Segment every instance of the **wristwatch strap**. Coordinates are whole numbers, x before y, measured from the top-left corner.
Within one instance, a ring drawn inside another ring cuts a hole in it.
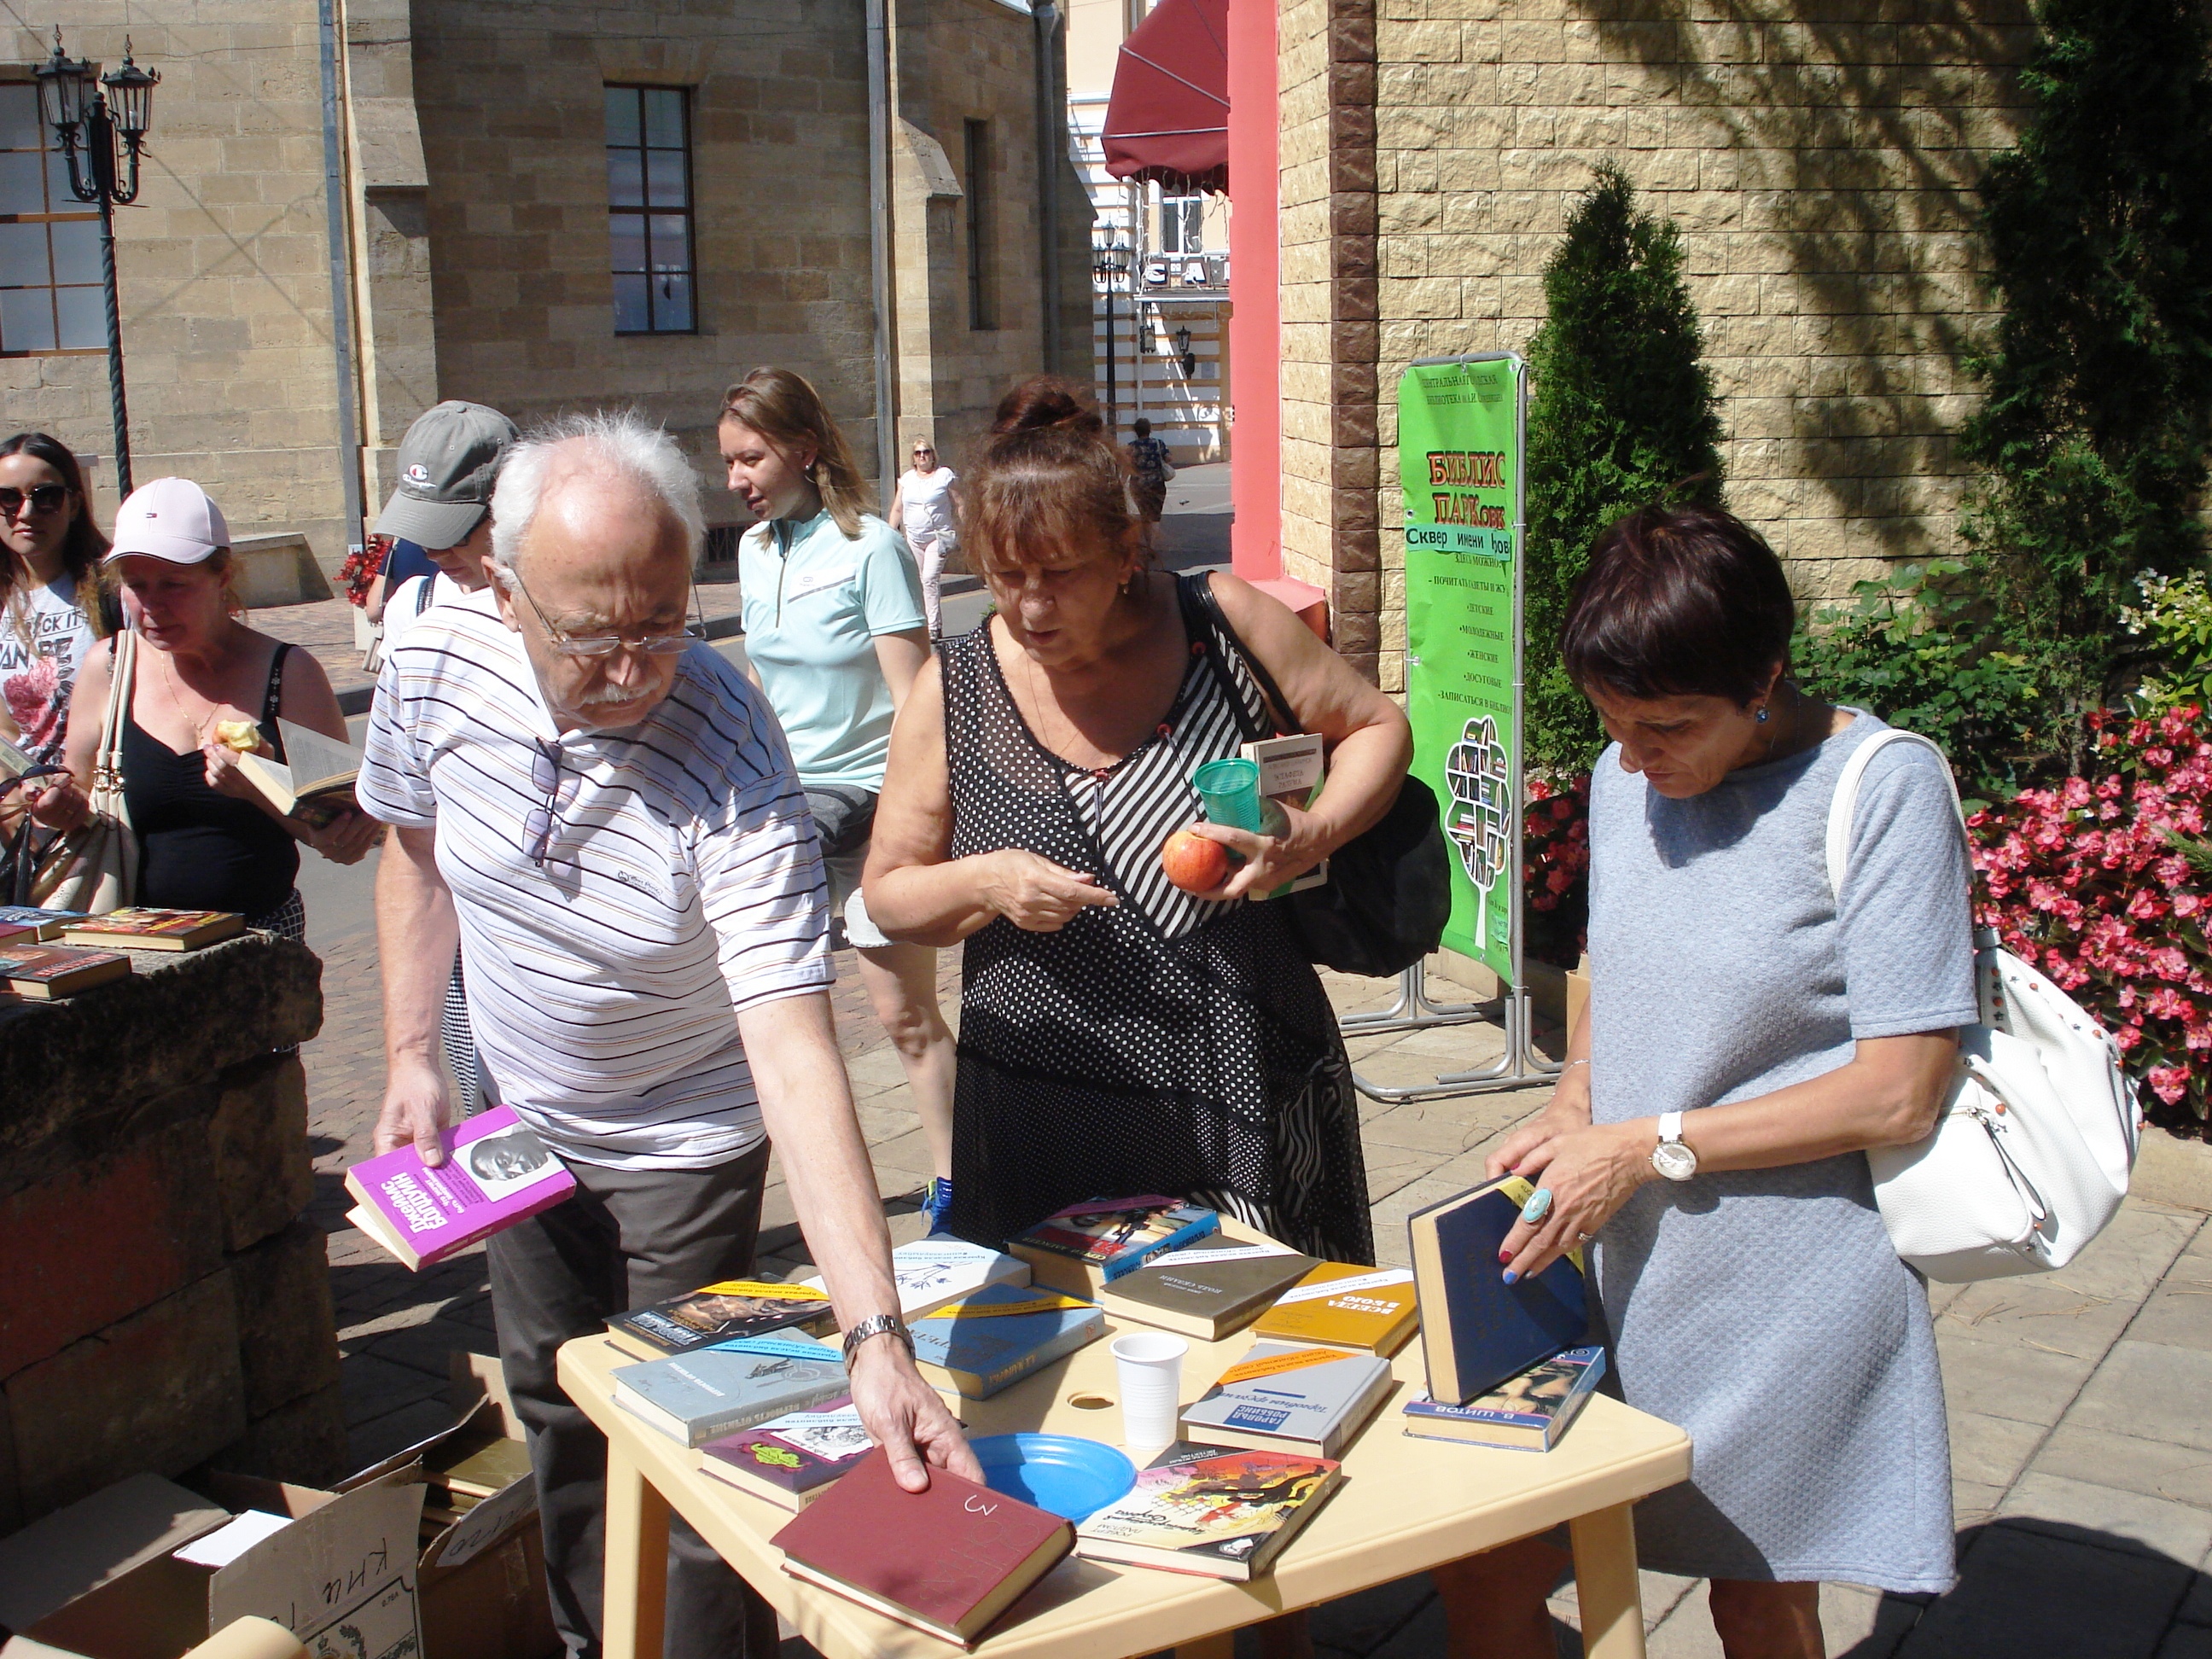
[[[1662,1113],[1658,1119],[1658,1140],[1661,1145],[1680,1141],[1684,1115],[1680,1110]]]
[[[914,1354],[915,1346],[911,1333],[898,1315],[880,1313],[860,1321],[844,1333],[842,1344],[842,1356],[848,1365],[860,1346],[875,1336],[887,1333],[893,1334],[904,1345],[910,1357]]]

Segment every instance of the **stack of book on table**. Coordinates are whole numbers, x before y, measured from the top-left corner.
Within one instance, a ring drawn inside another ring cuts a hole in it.
[[[608,1334],[620,1347],[642,1359],[655,1359],[685,1353],[733,1340],[793,1328],[811,1337],[826,1334],[836,1327],[828,1291],[811,1286],[758,1280],[727,1280],[710,1284],[674,1297],[623,1312],[605,1322]]]
[[[708,1441],[701,1446],[702,1471],[787,1511],[803,1510],[827,1494],[831,1484],[855,1466],[874,1446],[848,1395],[840,1396],[763,1421],[752,1428]]]
[[[998,1284],[983,1288],[915,1322],[911,1328],[916,1366],[927,1382],[972,1399],[987,1399],[1104,1334],[1105,1316],[1097,1304],[1040,1286]]]
[[[1066,1207],[1008,1242],[1011,1252],[1030,1264],[1035,1282],[1090,1300],[1096,1300],[1108,1283],[1135,1271],[1162,1254],[1184,1247],[1218,1231],[1218,1218],[1213,1211],[1160,1194],[1093,1200]]]
[[[902,1317],[910,1322],[993,1285],[1027,1285],[1032,1281],[1030,1264],[1018,1257],[941,1234],[897,1245],[891,1252],[891,1265]],[[823,1279],[816,1277],[801,1282],[827,1296]]]
[[[114,980],[129,976],[133,970],[130,957],[118,952],[31,942],[27,931],[15,939],[0,939],[0,990],[16,999],[43,1001],[64,999]]]
[[[1152,1460],[1127,1496],[1086,1518],[1078,1527],[1076,1553],[1087,1559],[1245,1583],[1266,1574],[1278,1555],[1342,1481],[1339,1463],[1326,1458],[1177,1441]]]
[[[141,908],[128,908],[67,922],[59,932],[64,945],[148,951],[186,951],[198,950],[245,932],[245,918],[237,913]]]

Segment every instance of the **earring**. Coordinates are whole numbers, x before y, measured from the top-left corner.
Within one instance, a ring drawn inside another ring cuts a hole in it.
[[[1763,706],[1756,712],[1755,718],[1756,723],[1762,724],[1767,723],[1769,720],[1769,710]]]

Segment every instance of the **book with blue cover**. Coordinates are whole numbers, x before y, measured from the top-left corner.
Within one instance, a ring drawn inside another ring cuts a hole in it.
[[[837,1397],[848,1391],[845,1367],[838,1347],[794,1334],[738,1340],[672,1358],[617,1368],[611,1372],[617,1404],[690,1448]]]
[[[1590,1346],[1571,1349],[1546,1360],[1462,1406],[1443,1404],[1422,1395],[1404,1405],[1404,1432],[1410,1437],[1454,1440],[1470,1444],[1541,1452],[1551,1450],[1595,1392],[1607,1367],[1603,1347]]]
[[[994,1285],[941,1309],[912,1325],[915,1362],[925,1379],[973,1399],[986,1399],[1103,1335],[1106,1325],[1103,1311],[1087,1301],[1043,1287]]]
[[[1509,1285],[1503,1279],[1498,1251],[1534,1188],[1522,1177],[1508,1176],[1415,1212],[1408,1219],[1412,1262],[1421,1315],[1420,1334],[1431,1399],[1447,1405],[1460,1406],[1586,1339],[1588,1318],[1580,1251],[1571,1252],[1536,1274]]]
[[[1182,1410],[1180,1437],[1190,1442],[1307,1453],[1333,1460],[1372,1415],[1394,1387],[1391,1364],[1382,1358],[1321,1346],[1256,1340],[1242,1359],[1228,1367],[1201,1398]]]

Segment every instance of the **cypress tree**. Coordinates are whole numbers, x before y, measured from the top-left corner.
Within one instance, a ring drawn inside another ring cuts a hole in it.
[[[1528,348],[1534,386],[1528,420],[1527,468],[1525,750],[1531,763],[1563,773],[1587,769],[1604,746],[1600,723],[1560,666],[1558,646],[1569,597],[1598,533],[1625,514],[1663,497],[1717,504],[1721,495],[1720,419],[1710,376],[1701,360],[1702,331],[1682,280],[1680,234],[1672,222],[1637,209],[1632,185],[1615,165],[1605,163],[1570,218],[1564,240],[1544,268],[1547,318]]]
[[[1988,399],[1961,431],[1961,453],[1989,471],[1970,500],[1964,531],[1988,573],[2007,634],[2055,653],[2067,716],[2111,696],[2121,646],[2117,613],[2137,598],[2134,579],[2148,570],[2175,577],[2198,565],[2205,550],[2202,505],[2212,424],[2212,85],[2207,79],[2205,20],[2197,0],[2039,0],[2039,40],[2022,79],[2034,110],[2016,148],[1992,163],[1981,189],[1993,289],[2003,309],[1989,349],[1976,362]]]

